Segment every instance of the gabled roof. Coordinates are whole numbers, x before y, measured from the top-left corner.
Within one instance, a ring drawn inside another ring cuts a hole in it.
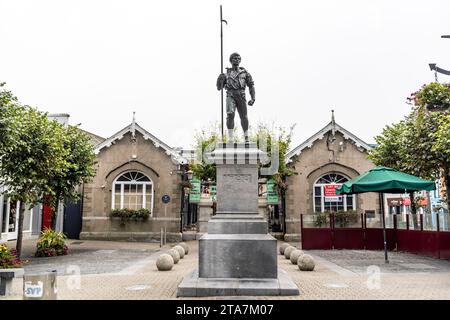
[[[87,131],[80,128],[78,128],[78,130],[86,134],[90,137],[91,142],[94,147],[106,140],[106,139],[97,135]]]
[[[339,132],[343,135],[345,139],[353,141],[357,147],[361,147],[365,149],[365,150],[369,150],[373,148],[372,146],[366,143],[353,134],[348,131],[342,127],[334,121],[334,115],[332,121],[325,126],[325,127],[305,141],[295,148],[289,152],[286,157],[286,163],[292,162],[292,157],[297,156],[306,148],[311,148],[314,142],[323,138],[327,132],[331,131],[334,132]]]
[[[187,164],[187,159],[180,155],[180,151],[172,148],[150,133],[137,124],[133,118],[133,122],[115,134],[104,141],[95,146],[95,153],[98,154],[102,149],[110,147],[116,140],[121,140],[125,134],[130,133],[134,137],[136,131],[140,132],[145,140],[149,140],[158,148],[162,148],[169,157],[170,155],[173,161],[179,164]]]

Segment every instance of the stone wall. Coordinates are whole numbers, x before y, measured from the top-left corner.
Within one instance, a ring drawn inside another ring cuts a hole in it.
[[[163,148],[155,146],[151,140],[145,140],[140,133],[136,131],[136,142],[132,142],[130,133],[125,134],[122,139],[116,141],[109,147],[102,148],[97,157],[97,173],[92,183],[84,185],[83,214],[83,223],[80,238],[87,239],[126,240],[159,241],[161,228],[165,226],[167,231],[167,241],[181,241],[180,222],[181,190],[181,175],[177,173],[178,167]],[[140,171],[152,180],[154,191],[154,203],[151,217],[146,221],[128,221],[122,226],[119,219],[110,217],[112,202],[112,188],[114,180],[123,173],[132,170]],[[165,193],[171,197],[171,203],[166,205],[162,203],[161,198]]]
[[[301,152],[299,156],[294,156],[293,162],[289,164],[298,174],[287,178],[288,188],[286,195],[286,228],[285,241],[300,241],[300,214],[310,214],[314,212],[313,203],[313,185],[323,175],[329,173],[339,173],[351,179],[368,170],[374,167],[373,163],[367,159],[368,152],[361,147],[357,147],[353,141],[345,139],[341,132],[336,132],[336,139],[332,145],[327,143],[327,134],[321,139],[315,141],[311,148],[306,148]],[[357,212],[362,214],[364,210],[378,210],[378,205],[377,194],[371,193],[361,194],[356,196]]]

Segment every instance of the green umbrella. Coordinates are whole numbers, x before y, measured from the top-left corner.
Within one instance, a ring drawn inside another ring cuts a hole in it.
[[[379,192],[383,227],[385,262],[388,263],[386,237],[385,222],[383,200],[382,193],[402,193],[407,191],[430,190],[435,190],[436,188],[434,181],[425,180],[415,176],[398,171],[388,167],[378,166],[344,183],[341,187],[336,189],[336,194],[350,194],[370,192]]]
[[[405,190],[411,191],[426,190],[435,190],[436,188],[434,181],[425,180],[412,175],[397,171],[391,168],[379,166],[366,172],[355,178],[344,183],[341,187],[336,189],[336,194],[349,194],[369,192],[401,193],[405,192]]]

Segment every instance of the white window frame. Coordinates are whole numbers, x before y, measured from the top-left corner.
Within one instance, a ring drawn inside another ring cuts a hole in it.
[[[313,185],[313,212],[315,213],[319,213],[316,209],[316,203],[315,205],[316,197],[316,187],[320,187],[321,189],[321,209],[320,213],[326,212],[325,211],[325,204],[324,206],[325,199],[324,190],[324,186],[328,185],[332,185],[334,183],[316,183],[325,176],[330,174],[334,174],[339,175],[347,179],[347,181],[351,179],[350,178],[340,173],[333,172],[329,172],[322,175],[317,179]],[[347,195],[343,195],[343,206],[345,209],[345,211],[352,210],[356,210],[356,197],[354,194],[353,197],[352,209],[347,208]],[[338,182],[334,184],[343,184]]]
[[[10,216],[11,202],[9,198],[6,198],[7,203],[6,207],[5,224],[5,230],[0,230],[0,236],[3,232],[3,235],[6,235],[6,240],[16,240],[18,236],[18,225],[19,215],[20,201],[16,201],[16,211],[15,224],[14,231],[10,232],[9,229],[9,222]],[[2,197],[2,202],[1,204],[3,208],[3,202],[5,199],[5,197]],[[23,230],[24,233],[27,230]],[[2,227],[0,224],[0,228]]]
[[[18,236],[18,231],[19,213],[21,201],[16,201],[16,221],[14,231],[12,232],[9,231],[9,221],[10,215],[11,203],[10,199],[3,194],[1,194],[0,197],[0,240],[4,236],[6,240],[16,240]],[[24,215],[29,214],[30,223],[30,227],[21,231],[24,233],[30,233],[32,230],[33,217],[32,210],[25,209]],[[3,204],[6,199],[6,207],[4,212]],[[5,230],[3,230],[3,223],[5,223]],[[3,189],[0,188],[0,190],[5,190]]]
[[[112,187],[112,202],[111,209],[115,209],[115,205],[116,185],[120,185],[120,209],[124,209],[124,185],[143,185],[142,207],[150,210],[150,216],[154,215],[153,214],[154,198],[154,186],[153,182],[151,178],[140,171],[136,170],[131,170],[129,171],[123,172],[119,175],[116,178],[113,182]],[[120,177],[130,172],[138,172],[146,177],[151,181],[138,181],[134,180],[128,181],[117,181]],[[150,208],[146,208],[146,190],[149,185],[151,186],[151,199]]]

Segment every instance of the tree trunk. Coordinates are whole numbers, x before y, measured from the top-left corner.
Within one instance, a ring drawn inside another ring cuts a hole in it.
[[[52,203],[51,207],[53,212],[52,217],[52,230],[55,230],[56,232],[56,225],[59,208],[59,200],[57,199],[60,199],[60,193],[57,193],[54,200],[52,200],[51,205]]]
[[[410,191],[409,194],[410,200],[411,212],[412,214],[416,214],[417,210],[416,205],[414,201],[414,191]]]
[[[285,193],[283,189],[279,191],[279,216],[283,234],[284,236],[287,232],[286,223],[286,218],[285,199]],[[280,217],[280,213],[282,214]]]
[[[24,201],[20,201],[19,212],[18,231],[16,246],[16,249],[18,258],[22,257],[21,256],[22,247],[23,233],[23,225],[24,217],[25,205]]]
[[[450,168],[449,166],[445,166],[444,169],[444,178],[446,193],[447,210],[450,212]]]

